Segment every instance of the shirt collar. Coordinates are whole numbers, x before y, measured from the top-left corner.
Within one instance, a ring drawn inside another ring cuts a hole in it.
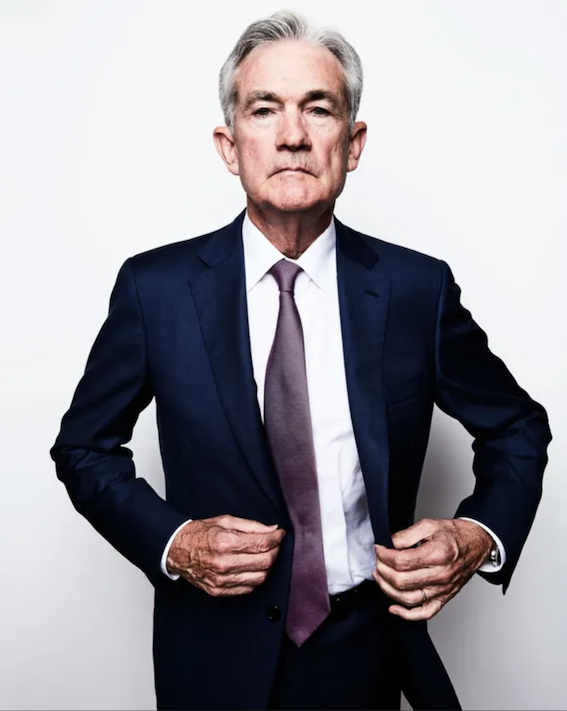
[[[313,282],[325,293],[332,294],[336,289],[336,231],[334,217],[327,228],[297,260],[289,260],[299,265]],[[249,293],[274,265],[283,258],[287,259],[263,234],[252,222],[246,213],[243,221],[242,232],[247,293]]]

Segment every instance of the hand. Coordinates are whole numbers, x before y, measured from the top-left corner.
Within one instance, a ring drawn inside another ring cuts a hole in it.
[[[372,575],[385,594],[398,603],[389,608],[390,612],[407,620],[426,620],[432,618],[464,585],[487,559],[493,543],[492,537],[483,529],[473,522],[459,519],[440,520],[424,519],[416,524],[393,535],[394,550],[376,544],[377,566]]]
[[[279,551],[279,546],[286,532],[275,525],[268,526],[258,522],[226,515],[211,518],[190,521],[176,534],[169,551],[166,564],[169,571],[179,575],[190,583],[213,596],[230,596],[250,593],[257,586],[264,582]]]

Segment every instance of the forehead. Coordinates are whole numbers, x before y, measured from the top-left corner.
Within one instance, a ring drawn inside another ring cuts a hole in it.
[[[303,95],[312,90],[327,90],[342,96],[344,80],[343,68],[335,56],[326,48],[298,40],[281,40],[257,47],[247,56],[238,69],[236,76],[237,91],[239,100],[251,92],[262,91],[272,92],[286,97]]]

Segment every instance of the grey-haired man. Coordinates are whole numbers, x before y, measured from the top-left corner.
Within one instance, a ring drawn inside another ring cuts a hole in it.
[[[337,32],[313,29],[292,13],[278,13],[247,28],[221,71],[220,92],[226,125],[214,130],[215,145],[229,170],[239,176],[246,193],[246,211],[230,225],[211,234],[134,257],[123,266],[114,291],[110,313],[93,348],[86,371],[52,452],[60,474],[76,506],[116,548],[142,569],[156,587],[154,651],[158,708],[399,709],[401,689],[415,708],[458,708],[456,695],[427,634],[426,623],[478,571],[494,582],[507,586],[536,511],[549,436],[545,411],[520,389],[459,300],[459,292],[445,263],[355,232],[333,218],[334,205],[349,172],[357,167],[366,139],[366,124],[356,120],[362,85],[362,70],[356,50]],[[475,490],[450,520],[412,521],[434,402],[462,422],[475,437]],[[127,443],[138,414],[155,396],[167,491],[166,502],[136,476]]]

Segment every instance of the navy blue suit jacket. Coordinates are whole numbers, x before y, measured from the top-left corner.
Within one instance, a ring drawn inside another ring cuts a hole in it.
[[[112,295],[109,315],[100,332],[52,452],[57,471],[78,511],[121,553],[144,572],[156,588],[154,654],[158,702],[161,708],[265,708],[283,631],[293,547],[293,533],[267,445],[257,400],[250,353],[240,215],[232,224],[213,233],[136,256],[123,264]],[[502,571],[488,578],[507,587],[536,512],[550,434],[545,411],[521,389],[502,362],[488,350],[486,336],[460,304],[459,291],[445,262],[355,232],[337,221],[337,260],[340,307],[349,403],[376,542],[391,546],[391,534],[412,524],[434,403],[461,422],[474,437],[475,491],[461,503],[455,515],[472,517],[488,525],[504,543],[508,559]],[[172,582],[160,572],[160,559],[171,533],[187,518],[201,519],[225,513],[270,524],[277,523],[290,531],[267,581],[250,595],[215,599],[183,581]],[[402,688],[415,708],[440,708],[451,687],[423,624],[395,620],[397,642],[402,658]],[[162,500],[142,478],[136,478],[131,452],[126,448],[138,415],[155,396],[160,445],[166,481],[167,501]],[[265,611],[276,604],[283,612],[280,620],[269,619]]]

